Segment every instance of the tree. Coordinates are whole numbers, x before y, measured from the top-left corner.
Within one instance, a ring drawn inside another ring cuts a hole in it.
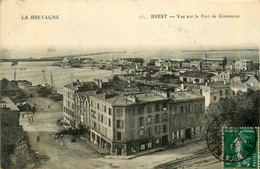
[[[208,125],[215,119],[220,116],[222,116],[226,114],[233,115],[234,119],[228,124],[227,125],[235,127],[237,126],[244,127],[250,127],[259,126],[259,114],[260,110],[259,103],[260,102],[259,97],[260,91],[257,91],[249,90],[246,92],[238,92],[238,94],[233,98],[226,98],[215,104],[212,104],[207,108],[206,113],[206,117],[207,125]]]

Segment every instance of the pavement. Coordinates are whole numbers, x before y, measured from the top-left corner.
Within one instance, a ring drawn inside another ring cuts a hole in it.
[[[38,156],[42,157],[46,157],[47,160],[41,160],[39,164],[32,165],[31,163],[27,165],[27,168],[54,169],[69,169],[78,168],[86,169],[99,168],[110,164],[106,162],[93,162],[93,159],[102,158],[104,157],[89,147],[84,143],[80,141],[77,141],[74,143],[70,140],[74,137],[70,135],[65,135],[61,138],[55,138],[54,136],[56,132],[61,128],[56,125],[56,121],[62,117],[62,106],[59,102],[55,102],[47,98],[37,98],[30,98],[28,101],[29,104],[36,104],[37,111],[34,115],[30,112],[21,112],[20,121],[20,125],[22,125],[25,131],[27,131],[29,139],[29,142],[32,152]],[[37,141],[37,137],[41,138]]]
[[[34,168],[47,169],[72,169],[76,168],[83,169],[88,169],[97,168],[104,169],[121,168],[132,169],[138,168],[142,169],[153,168],[163,163],[172,162],[172,161],[191,156],[207,148],[205,141],[191,142],[188,140],[183,144],[179,144],[171,148],[156,148],[127,157],[109,156],[104,150],[82,136],[75,142],[70,142],[73,136],[69,135],[65,135],[61,138],[55,138],[54,134],[59,130],[59,126],[56,125],[56,120],[62,117],[62,104],[58,102],[55,102],[47,98],[30,98],[28,102],[36,105],[38,111],[34,114],[27,112],[21,112],[20,123],[28,133],[31,149],[38,154],[48,157],[47,161],[41,161],[39,165]],[[199,166],[202,168],[209,168],[214,169],[221,168],[221,164]],[[202,158],[211,161],[213,155],[209,154]],[[201,162],[196,159],[194,161],[190,161],[190,164],[197,165]],[[33,122],[28,120],[28,117],[33,117]],[[40,142],[37,141],[37,136],[40,136]],[[31,163],[27,168],[33,168]],[[51,105],[49,110],[48,105]],[[24,113],[24,119],[22,116]]]

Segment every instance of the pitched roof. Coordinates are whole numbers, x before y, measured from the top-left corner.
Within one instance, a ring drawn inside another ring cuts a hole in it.
[[[158,101],[167,100],[169,99],[165,97],[156,93],[152,92],[147,92],[149,93],[138,93],[115,95],[117,94],[112,95],[108,95],[107,99],[106,97],[105,99],[105,93],[99,94],[90,97],[93,97],[103,101],[111,104],[114,106],[125,106],[129,105],[146,103],[151,102]],[[133,100],[137,99],[136,100],[136,101]]]
[[[16,85],[8,80],[9,79],[3,78],[0,82],[0,91],[21,91],[21,89]]]
[[[16,143],[22,139],[25,135],[26,134],[23,129],[22,126],[18,126],[20,127],[2,127],[1,130],[1,144],[4,145],[11,145]]]
[[[0,102],[0,106],[3,107],[4,104],[6,107],[6,108],[10,108],[10,110],[19,111],[19,109],[17,107],[9,97],[2,97],[2,102]]]
[[[95,82],[75,82],[68,84],[64,86],[64,87],[74,91],[78,90],[83,91],[89,91],[93,90],[97,88],[97,86]]]
[[[228,87],[230,87],[223,82],[225,81],[218,81],[216,82],[210,82],[209,81],[208,86],[215,88]]]
[[[191,71],[187,71],[184,73],[180,74],[180,76],[191,77],[195,77],[204,78],[214,76],[213,74],[205,72],[197,72]]]
[[[170,93],[170,95],[174,102],[175,101],[182,101],[196,99],[203,99],[204,97],[193,91],[179,91],[181,92],[176,92]]]
[[[245,83],[255,90],[260,90],[260,85],[259,81],[254,77],[253,76],[249,77],[249,78]]]

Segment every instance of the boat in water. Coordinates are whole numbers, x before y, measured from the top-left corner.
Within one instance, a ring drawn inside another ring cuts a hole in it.
[[[47,80],[45,76],[45,70],[42,70],[43,74],[43,78],[41,86],[44,87],[49,87],[51,85],[49,85]]]
[[[57,50],[52,46],[47,49],[48,52],[53,52]]]
[[[18,62],[16,61],[12,61],[11,65],[14,66],[18,64]]]

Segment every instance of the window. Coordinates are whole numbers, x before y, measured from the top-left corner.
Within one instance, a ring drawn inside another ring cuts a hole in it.
[[[103,115],[101,115],[101,121],[103,124]]]
[[[99,111],[99,103],[97,103],[97,108]]]
[[[162,132],[166,132],[167,131],[167,127],[166,124],[164,125],[163,126]]]
[[[139,135],[142,136],[146,135],[145,134],[145,130],[144,129],[140,129],[139,131]]]
[[[148,148],[152,148],[152,143],[150,142],[147,144]]]
[[[185,112],[184,111],[184,109],[182,105],[181,107],[181,113]]]
[[[144,112],[144,108],[138,108],[138,112],[139,114],[143,114]]]
[[[147,106],[147,113],[151,113],[151,107],[149,106]]]
[[[197,82],[200,82],[200,79],[196,79],[193,81]]]
[[[135,114],[135,108],[132,108],[131,111],[131,115],[134,116]]]
[[[174,111],[177,115],[178,113],[178,111],[177,107],[174,107]]]
[[[142,127],[144,126],[144,117],[140,117],[139,120],[139,126]]]
[[[164,113],[162,116],[162,121],[165,122],[167,121],[167,113]]]
[[[220,90],[220,96],[222,96],[222,90]]]
[[[111,127],[111,119],[109,117],[109,127]]]
[[[92,116],[91,114],[92,118],[96,118],[95,111],[91,110],[92,114]]]
[[[226,95],[229,95],[229,92],[227,88],[226,91]]]
[[[93,107],[93,101],[91,99],[91,107]]]
[[[111,115],[111,111],[112,113],[111,108],[107,109],[109,110],[109,115]]]
[[[100,121],[100,114],[98,112],[98,121]]]
[[[135,120],[136,119],[132,118],[130,120],[130,128],[134,128]]]
[[[70,102],[68,100],[68,107],[70,107]]]
[[[145,144],[141,144],[141,150],[145,150]]]
[[[95,121],[94,124],[94,129],[97,129],[97,126]]]
[[[156,138],[155,142],[156,144],[156,145],[160,143],[160,138]]]
[[[117,112],[117,117],[121,117],[122,115],[122,109],[119,109],[118,107]]]
[[[192,112],[191,111],[191,105],[188,105],[188,113]]]
[[[156,105],[156,111],[159,111],[160,109],[160,105]]]
[[[148,136],[152,136],[152,127],[149,127],[147,130],[147,134]]]
[[[131,130],[130,133],[130,139],[133,140],[134,138],[134,130]]]
[[[121,141],[121,132],[117,132],[117,141]]]
[[[159,134],[160,132],[160,126],[156,126],[155,129],[155,134]]]
[[[216,101],[216,96],[214,96],[214,101]]]
[[[156,114],[155,119],[155,123],[159,123],[160,121],[160,115],[158,114]]]
[[[164,103],[163,108],[164,112],[167,108],[167,104],[165,103]]]
[[[194,109],[196,112],[197,108],[197,104],[194,105]]]
[[[104,111],[106,114],[106,106],[104,106]]]
[[[152,122],[152,116],[151,115],[147,117],[147,124],[151,124]]]
[[[123,128],[123,124],[124,125],[122,120],[117,120],[117,128]]]

